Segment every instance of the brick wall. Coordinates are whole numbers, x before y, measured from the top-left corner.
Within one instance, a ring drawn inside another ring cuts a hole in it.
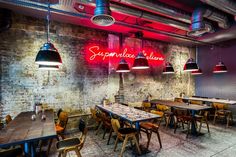
[[[119,88],[119,75],[114,72],[114,68],[107,63],[101,64],[102,63],[90,65],[86,60],[84,46],[89,43],[94,42],[98,42],[104,46],[108,45],[107,42],[108,34],[105,32],[64,23],[51,22],[50,36],[52,42],[58,50],[63,60],[63,64],[58,71],[42,71],[38,70],[38,66],[34,63],[36,55],[40,48],[46,40],[45,27],[45,21],[41,19],[37,19],[16,14],[13,14],[13,23],[11,29],[5,31],[0,34],[0,43],[1,85],[1,102],[3,105],[3,116],[9,114],[16,116],[19,112],[33,110],[33,105],[37,102],[48,103],[50,107],[56,108],[83,109],[88,110],[88,107],[100,103],[102,99],[106,94],[111,98],[116,94]],[[181,70],[188,57],[189,48],[148,41],[146,43],[155,47],[158,45],[166,48],[163,52],[172,63],[176,70],[176,75],[161,75],[161,68],[153,67],[147,72],[133,72],[124,76],[124,83],[125,97],[126,101],[142,101],[148,92],[157,98],[171,98],[174,96],[178,96],[180,92],[187,92],[191,95],[194,91],[194,83],[192,79]],[[189,81],[190,78],[190,83],[189,88],[187,85]]]

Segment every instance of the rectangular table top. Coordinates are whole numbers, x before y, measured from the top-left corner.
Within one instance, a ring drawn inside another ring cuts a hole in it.
[[[211,103],[215,102],[218,103],[222,103],[231,105],[236,104],[236,101],[234,100],[229,100],[221,99],[209,98],[205,98],[191,97],[185,97],[181,99],[190,100],[196,100],[208,102],[213,102]]]
[[[199,105],[191,104],[187,104],[183,102],[177,102],[169,100],[156,100],[151,103],[153,103],[165,105],[171,107],[173,107],[185,109],[197,111],[202,110],[210,109],[212,107],[205,105]]]
[[[22,112],[18,115],[2,130],[0,130],[0,148],[12,145],[16,145],[34,141],[41,139],[44,139],[56,137],[56,133],[54,119],[54,114],[52,110],[47,110],[49,111],[45,111],[46,119],[47,120],[41,120],[41,114],[37,115],[35,121],[31,120],[31,116],[35,113],[31,112]]]
[[[159,118],[160,116],[161,115],[154,114],[144,111],[130,107],[119,104],[115,103],[117,104],[108,105],[102,106],[104,105],[97,105],[97,107],[108,112],[118,116],[122,118],[131,122],[135,122],[146,121],[152,119]]]

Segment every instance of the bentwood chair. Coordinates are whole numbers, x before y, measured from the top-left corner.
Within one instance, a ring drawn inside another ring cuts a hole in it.
[[[104,129],[103,136],[103,140],[105,137],[105,135],[109,129],[109,136],[107,144],[108,145],[113,131],[112,127],[111,120],[110,116],[106,113],[105,112],[101,112],[102,125]]]
[[[91,115],[92,119],[94,119],[96,123],[96,134],[97,136],[98,131],[102,125],[102,121],[101,116],[98,115],[100,115],[96,108],[90,108]]]
[[[143,102],[142,105],[143,110],[147,112],[149,112],[151,107],[151,103],[149,102]]]
[[[166,128],[170,123],[171,119],[173,116],[173,111],[172,113],[169,107],[165,105],[158,104],[156,105],[157,111],[160,111],[164,113],[163,115],[163,119],[164,117]]]
[[[10,123],[12,121],[12,117],[9,115],[8,114],[5,118],[5,121],[6,125]]]
[[[229,127],[230,120],[232,124],[233,120],[232,111],[228,110],[228,106],[227,104],[219,103],[213,103],[213,105],[212,105],[215,110],[214,118],[213,123],[214,124],[215,124],[216,119],[224,119],[228,122],[227,123],[226,127]]]
[[[150,143],[151,137],[151,136],[153,132],[157,134],[158,139],[160,146],[161,149],[162,147],[162,145],[159,132],[159,130],[158,132],[161,121],[163,118],[164,113],[159,111],[151,110],[151,113],[156,114],[161,116],[159,122],[158,121],[154,122],[155,121],[151,122],[144,122],[140,123],[140,128],[142,132],[146,133],[148,141],[147,142],[147,146],[146,146],[148,150],[148,148]]]
[[[112,127],[117,136],[116,138],[114,150],[115,152],[116,150],[119,139],[121,141],[123,141],[122,147],[121,151],[120,156],[123,156],[123,154],[125,150],[126,145],[128,141],[129,139],[130,141],[132,146],[132,140],[134,140],[135,144],[139,154],[141,154],[141,153],[138,143],[136,136],[137,134],[137,130],[134,128],[122,128],[120,127],[120,123],[118,119],[113,119],[112,117],[111,121]]]
[[[68,113],[64,111],[61,111],[59,115],[59,117],[58,121],[56,125],[56,130],[58,137],[57,139],[59,140],[59,135],[62,139],[66,138],[64,136],[64,131],[65,131],[68,120]]]
[[[80,119],[79,125],[79,129],[82,133],[80,137],[78,138],[79,137],[68,138],[61,141],[59,141],[56,143],[56,147],[59,152],[59,153],[58,157],[60,157],[62,155],[64,157],[66,157],[67,153],[71,151],[75,151],[77,156],[80,157],[81,157],[81,155],[80,151],[83,147],[86,139],[87,134],[87,130],[85,121],[82,119]]]
[[[198,115],[197,113],[195,116],[196,123],[197,122],[201,123],[199,125],[199,134],[201,130],[201,128],[203,123],[207,123],[206,124],[208,131],[208,133],[210,133],[208,121],[208,117],[209,111],[200,111]]]

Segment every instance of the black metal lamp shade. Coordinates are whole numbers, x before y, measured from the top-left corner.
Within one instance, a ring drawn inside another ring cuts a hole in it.
[[[213,73],[223,73],[228,72],[226,67],[223,62],[219,62],[213,69]]]
[[[172,63],[171,65],[168,61],[163,69],[163,74],[173,74],[174,73],[174,69],[172,65]]]
[[[199,68],[196,62],[191,58],[189,59],[188,60],[184,66],[184,71],[195,71],[199,69]]]
[[[126,72],[130,72],[129,65],[128,64],[124,58],[123,57],[119,63],[118,68],[117,66],[116,72],[121,72],[122,73]]]
[[[39,65],[39,69],[42,70],[59,70],[59,66],[57,65]]]
[[[142,52],[139,52],[138,56],[135,58],[134,63],[132,69],[141,69],[139,70],[144,69],[148,69],[149,67],[148,61]]]
[[[43,65],[60,65],[62,64],[62,60],[60,56],[60,55],[57,50],[52,43],[51,43],[48,42],[44,44],[40,49],[40,50],[37,55],[36,58],[35,62],[38,64]]]
[[[115,20],[111,15],[110,4],[109,5],[109,0],[96,0],[96,7],[94,11],[94,15],[91,19],[91,22],[96,25],[103,26],[109,26],[113,24],[114,24]]]
[[[190,73],[193,75],[199,75],[203,74],[201,69],[197,69],[199,70],[193,71]]]

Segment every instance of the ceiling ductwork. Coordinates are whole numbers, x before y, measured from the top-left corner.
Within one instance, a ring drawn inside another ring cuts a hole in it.
[[[223,15],[211,9],[203,7],[198,7],[200,8],[195,9],[192,14],[192,22],[190,28],[190,32],[188,32],[188,35],[191,36],[200,36],[206,33],[211,33],[215,32],[215,31],[212,26],[212,24],[204,20],[204,18],[210,19],[211,20],[217,22],[219,27],[225,29],[229,28],[230,26],[228,19],[226,15]]]
[[[121,4],[137,8],[151,12],[157,14],[173,19],[187,23],[191,24],[191,16],[190,14],[183,11],[181,11],[173,7],[171,7],[162,3],[158,2],[159,1],[152,2],[145,0],[112,0],[110,1],[121,3]]]
[[[223,11],[233,15],[236,16],[236,5],[235,0],[200,0],[203,2],[216,8]]]
[[[91,19],[92,23],[96,24],[94,25],[105,26],[109,26],[113,24],[114,24],[115,20],[111,15],[110,5],[110,1],[108,0],[96,0],[96,7],[94,11],[94,15]]]
[[[161,16],[152,14],[147,12],[135,9],[128,8],[126,7],[120,6],[113,4],[111,4],[110,9],[114,12],[128,16],[132,16],[138,19],[154,22],[157,22],[162,23],[169,26],[177,28],[182,30],[189,31],[189,25],[181,22],[176,21],[171,19],[165,18]],[[90,1],[92,0],[87,0],[86,4],[81,1],[80,3],[76,3],[78,4],[90,6],[95,6],[95,0],[93,0],[93,2]]]

